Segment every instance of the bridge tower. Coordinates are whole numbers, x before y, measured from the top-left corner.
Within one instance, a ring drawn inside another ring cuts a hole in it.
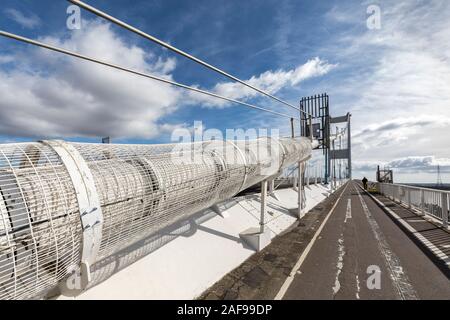
[[[330,116],[329,101],[329,96],[325,93],[308,97],[303,97],[300,102],[301,135],[307,137],[311,136],[310,132],[312,129],[312,136],[319,141],[319,149],[323,150],[324,161],[325,165],[324,182],[328,183],[332,175],[332,167],[331,162],[346,160],[346,178],[352,179],[351,150],[351,114],[349,113],[343,116],[333,117]],[[345,143],[346,147],[339,150],[333,150],[331,140],[331,124],[342,124],[345,123],[347,135]],[[305,113],[311,115],[308,119]]]

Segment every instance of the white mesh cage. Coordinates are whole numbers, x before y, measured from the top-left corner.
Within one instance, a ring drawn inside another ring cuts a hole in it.
[[[73,161],[84,162],[88,174],[74,168],[54,145],[48,142],[0,145],[0,299],[27,299],[36,297],[54,288],[67,277],[73,268],[79,266],[86,255],[91,256],[90,264],[98,261],[178,221],[232,197],[241,191],[277,173],[296,162],[303,161],[311,155],[311,142],[307,139],[281,139],[261,138],[257,140],[233,142],[215,141],[188,144],[138,145],[89,144],[58,142],[62,149],[66,148]],[[101,206],[87,212],[80,202],[80,187],[73,179],[77,175],[88,181],[92,177],[95,196]],[[101,231],[89,239],[85,230],[94,227],[83,220],[92,210],[102,217],[97,226]],[[85,247],[88,240],[99,246]]]
[[[67,267],[79,263],[80,257],[80,246],[82,241],[79,211],[75,193],[68,172],[57,155],[51,148],[39,143],[27,144],[2,145],[0,151],[0,299],[11,299],[30,298],[42,291],[54,286],[67,275]]]

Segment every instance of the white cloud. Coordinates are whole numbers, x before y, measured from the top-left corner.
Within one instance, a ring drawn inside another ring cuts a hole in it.
[[[14,69],[0,70],[0,113],[0,135],[24,137],[89,137],[110,136],[114,138],[144,138],[149,139],[187,124],[171,124],[163,123],[162,119],[178,109],[195,103],[205,106],[223,106],[220,100],[207,98],[198,94],[192,94],[171,86],[42,49],[28,48],[11,56],[0,56],[0,63],[14,62]],[[97,20],[84,22],[83,29],[71,33],[63,37],[44,37],[38,40],[103,60],[170,79],[176,67],[176,60],[172,58],[163,59],[137,46],[128,44],[112,31],[109,24]],[[295,86],[307,79],[325,74],[336,66],[316,58],[292,70],[267,71],[260,75],[251,77],[249,83],[275,93],[286,87]],[[212,90],[217,93],[237,99],[249,99],[256,96],[255,92],[230,83],[219,83]]]
[[[21,64],[11,71],[0,71],[0,113],[0,133],[5,135],[46,137],[91,136],[133,137],[152,138],[164,131],[170,130],[171,126],[159,124],[158,120],[176,110],[182,93],[175,88],[147,79],[142,78],[40,49],[31,49],[22,54],[18,52],[16,58]],[[108,24],[97,22],[86,22],[82,30],[71,33],[69,37],[63,40],[47,36],[43,41],[119,64],[171,78],[170,72],[175,68],[175,60],[158,58],[138,47],[127,44],[114,33]]]
[[[356,160],[352,161],[352,166],[353,170],[358,171],[367,172],[371,172],[375,173],[377,166],[380,165],[382,166],[386,164],[385,163],[375,162],[377,161],[363,160]]]
[[[246,82],[271,94],[275,94],[282,89],[295,87],[304,81],[315,77],[319,77],[328,73],[337,66],[322,60],[318,57],[316,57],[299,66],[294,69],[288,70],[267,71],[257,76],[254,76],[247,80]],[[223,82],[215,85],[212,91],[217,94],[238,100],[247,100],[261,95],[260,93],[239,83],[233,82]],[[214,99],[198,97],[197,100],[203,102],[205,106],[212,107],[224,107],[229,105],[229,102]]]
[[[0,64],[5,64],[10,63],[14,61],[14,57],[9,55],[0,55]]]
[[[450,158],[437,158],[434,156],[410,156],[396,159],[386,162],[362,161],[356,161],[354,165],[356,170],[367,171],[371,171],[375,172],[378,164],[382,168],[389,168],[393,170],[398,173],[418,173],[422,172],[429,173],[437,173],[437,167],[440,166],[441,172],[444,173],[450,173]]]
[[[433,130],[441,130],[450,127],[450,117],[425,115],[420,117],[404,117],[391,120],[376,122],[369,124],[364,128],[359,131],[354,130],[352,135],[353,145],[358,150],[366,150],[372,153],[379,148],[384,149],[391,147],[396,148],[401,150],[403,146],[402,143],[407,143],[410,138],[415,137],[420,137],[415,141],[420,144],[421,138],[425,144],[430,138],[427,134]],[[419,150],[424,149],[415,144]]]
[[[444,182],[450,178],[450,158],[438,158],[434,156],[409,156],[388,161],[357,160],[353,161],[353,169],[359,177],[365,176],[374,181],[378,164],[381,168],[392,169],[394,173],[394,181],[397,183],[437,182],[437,169],[439,164],[440,168],[441,176]]]
[[[374,161],[378,163],[387,163],[394,159],[405,158],[419,154],[430,154],[441,159],[450,158],[448,133],[450,114],[450,2],[444,0],[426,1],[399,1],[387,0],[382,2],[382,30],[366,30],[364,17],[351,11],[364,12],[365,8],[358,5],[344,12],[339,12],[334,9],[327,15],[337,17],[335,21],[346,23],[338,17],[361,16],[362,20],[353,23],[359,26],[351,33],[346,33],[336,41],[340,49],[337,53],[341,67],[352,71],[352,76],[335,84],[331,95],[339,96],[341,103],[333,107],[344,110],[350,109],[353,115],[354,153],[355,162]],[[360,34],[355,35],[356,29]]]
[[[450,172],[450,158],[437,158],[434,156],[411,156],[409,157],[402,158],[400,159],[396,159],[387,163],[388,167],[397,169],[410,171],[414,172],[421,171],[431,171],[436,172],[438,164],[444,172]]]
[[[15,9],[11,8],[8,8],[4,10],[5,14],[11,19],[19,24],[23,27],[28,29],[32,29],[41,25],[41,21],[39,17],[34,14],[29,14],[31,15],[26,16],[21,12]]]

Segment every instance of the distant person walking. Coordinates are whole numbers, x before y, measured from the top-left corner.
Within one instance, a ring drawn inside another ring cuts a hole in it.
[[[368,180],[365,176],[362,180],[363,186],[365,190],[367,190],[368,184]]]

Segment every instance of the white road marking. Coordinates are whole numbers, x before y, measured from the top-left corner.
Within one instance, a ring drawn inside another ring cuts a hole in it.
[[[334,211],[337,205],[344,194],[348,186],[348,183],[334,205],[324,220],[303,252],[295,266],[293,268],[290,274],[285,281],[280,289],[279,293],[275,296],[274,300],[280,300],[284,297],[286,293],[293,281],[298,270],[299,270],[310,251],[325,225],[331,215]]]
[[[357,288],[356,297],[359,301],[360,297],[359,294],[360,292],[360,288],[361,290],[360,285],[359,277],[360,276],[356,275],[356,286]]]
[[[360,192],[358,190],[358,195],[362,205],[363,209],[372,231],[377,241],[378,247],[386,263],[387,269],[393,284],[399,296],[403,300],[417,300],[418,298],[417,294],[404,270],[400,263],[400,259],[396,255],[391,249],[382,232],[378,224],[371,214]]]
[[[345,224],[347,221],[347,220],[352,218],[351,207],[351,198],[349,198],[347,204],[346,214],[344,222]]]
[[[427,221],[422,219],[407,219],[406,221],[409,223],[427,223]]]
[[[337,294],[341,287],[339,279],[339,277],[341,273],[344,266],[343,261],[343,259],[345,254],[344,237],[342,233],[341,236],[339,240],[338,241],[338,258],[336,266],[337,266],[337,270],[335,280],[335,284],[332,288],[333,292],[333,296]]]

